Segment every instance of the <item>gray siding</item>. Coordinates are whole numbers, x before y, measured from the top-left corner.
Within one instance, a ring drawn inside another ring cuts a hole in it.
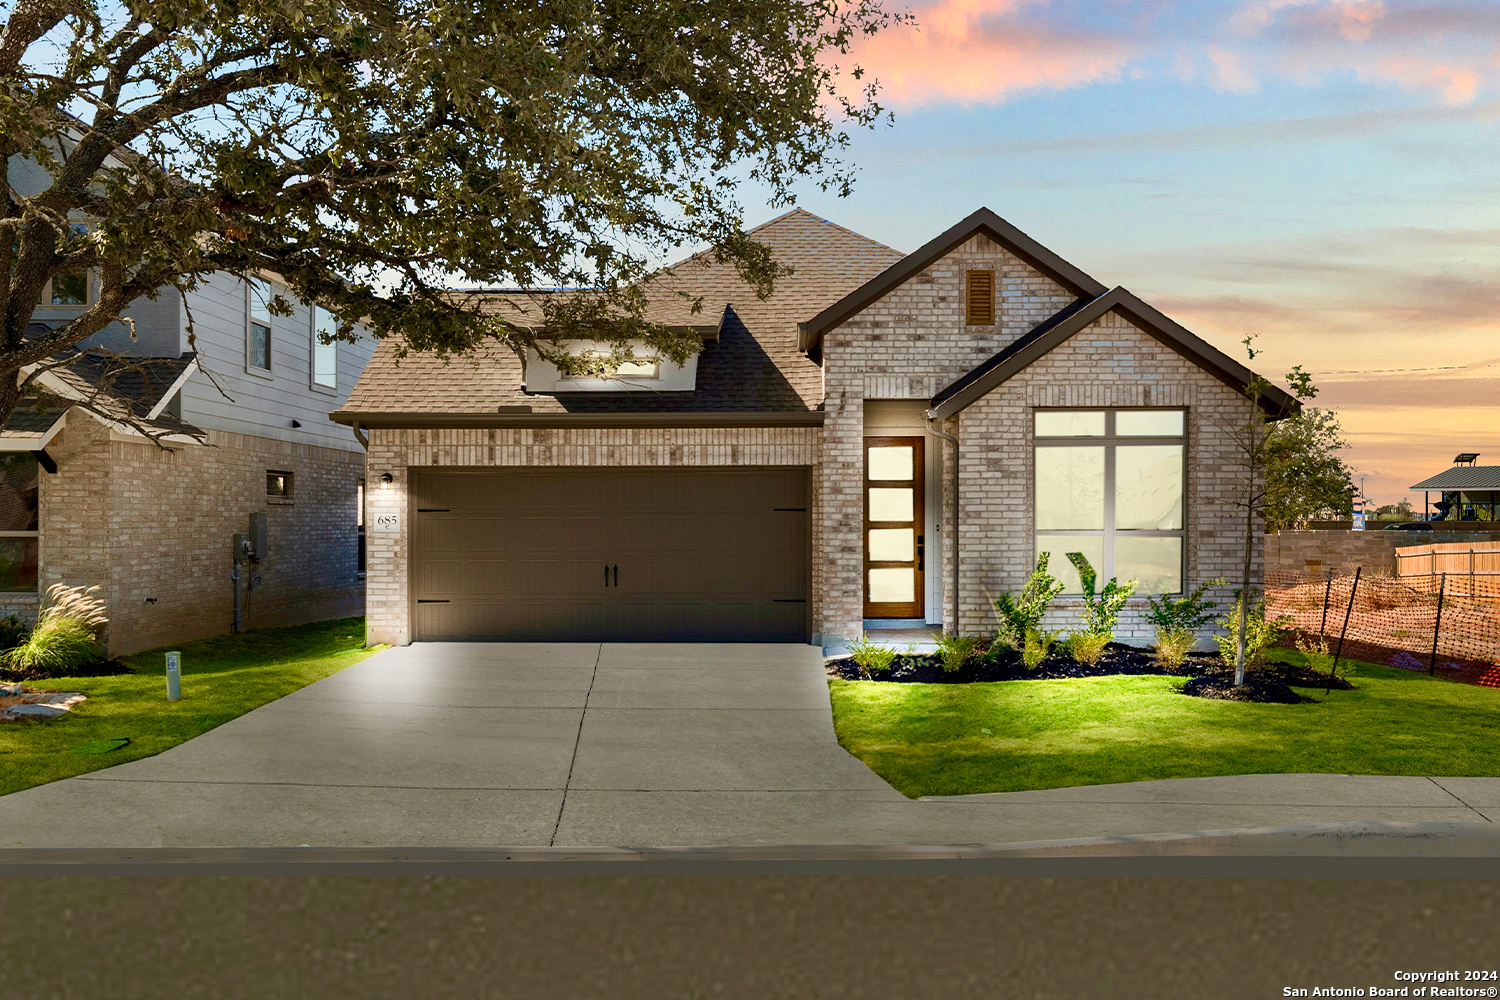
[[[217,274],[188,297],[201,372],[195,373],[183,388],[182,419],[204,428],[348,450],[360,448],[348,427],[329,422],[327,414],[343,405],[374,349],[374,340],[367,338],[355,344],[338,343],[338,390],[314,388],[311,379],[312,347],[311,306],[295,302],[293,317],[273,317],[271,373],[269,377],[249,372],[246,362],[247,306],[245,285],[237,279]],[[188,317],[181,316],[182,350],[188,350]],[[302,425],[294,429],[293,419]]]

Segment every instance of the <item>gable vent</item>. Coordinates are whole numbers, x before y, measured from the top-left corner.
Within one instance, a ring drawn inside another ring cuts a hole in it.
[[[990,326],[995,324],[994,270],[972,270],[966,272],[966,324]]]

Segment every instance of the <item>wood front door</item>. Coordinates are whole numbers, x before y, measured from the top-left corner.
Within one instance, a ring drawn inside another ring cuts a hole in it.
[[[864,514],[864,615],[868,618],[923,618],[924,528],[923,437],[868,437],[864,439],[865,461]]]

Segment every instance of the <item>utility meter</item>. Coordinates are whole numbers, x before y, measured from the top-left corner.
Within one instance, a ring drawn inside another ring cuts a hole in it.
[[[248,533],[251,549],[250,559],[254,562],[264,561],[268,554],[268,527],[267,514],[262,512],[249,514],[249,526]]]

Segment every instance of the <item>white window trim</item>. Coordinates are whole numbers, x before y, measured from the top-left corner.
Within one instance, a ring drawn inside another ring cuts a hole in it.
[[[246,374],[262,380],[273,381],[275,376],[275,343],[276,317],[270,315],[269,342],[269,368],[262,368],[252,363],[252,334],[253,308],[251,303],[252,285],[248,280],[243,282],[244,288],[244,366]],[[273,297],[278,293],[275,285],[269,278],[261,277]]]
[[[86,310],[96,304],[98,299],[98,274],[93,268],[86,270],[85,291],[85,302],[81,304],[58,304],[50,302],[54,277],[50,277],[43,283],[36,309],[69,310]],[[85,233],[92,232],[94,224],[74,219],[70,224],[74,226],[82,226]]]
[[[316,304],[309,304],[310,319],[309,360],[309,386],[313,391],[335,397],[338,393],[339,371],[339,341],[335,340],[329,346],[334,352],[333,384],[319,382],[317,374],[317,353],[320,347],[317,319],[319,308]]]
[[[1031,505],[1033,518],[1031,567],[1035,565],[1038,537],[1100,537],[1103,541],[1103,566],[1095,567],[1099,588],[1116,576],[1113,541],[1116,537],[1114,504],[1115,468],[1113,449],[1120,444],[1181,444],[1183,453],[1182,490],[1182,528],[1174,530],[1133,530],[1129,533],[1146,537],[1177,537],[1181,538],[1180,594],[1190,591],[1189,566],[1189,466],[1190,444],[1188,408],[1179,406],[1155,407],[1033,407],[1029,413],[1031,438]],[[1104,499],[1104,527],[1100,529],[1040,529],[1036,527],[1037,499],[1036,449],[1043,447],[1096,446],[1105,448]],[[1114,433],[1114,413],[1133,410],[1177,411],[1183,413],[1183,433],[1179,436],[1120,436]],[[1035,414],[1041,411],[1068,412],[1101,412],[1106,414],[1106,433],[1102,435],[1067,437],[1040,436],[1035,433]],[[1080,600],[1081,594],[1061,594],[1059,601]]]

